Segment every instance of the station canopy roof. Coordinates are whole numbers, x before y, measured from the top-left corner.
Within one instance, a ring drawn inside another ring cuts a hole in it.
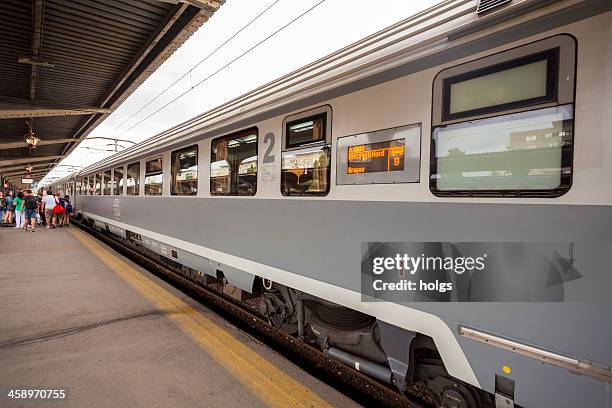
[[[224,0],[2,0],[0,4],[0,25],[2,32],[0,39],[0,177],[20,188],[22,177],[39,180],[66,156],[100,123],[116,108],[211,16],[223,4]],[[36,142],[36,149],[27,147]]]

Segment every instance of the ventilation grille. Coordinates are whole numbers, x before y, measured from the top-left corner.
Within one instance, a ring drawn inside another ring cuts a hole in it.
[[[486,12],[497,7],[510,2],[512,0],[480,0],[478,4],[477,11],[478,15]]]

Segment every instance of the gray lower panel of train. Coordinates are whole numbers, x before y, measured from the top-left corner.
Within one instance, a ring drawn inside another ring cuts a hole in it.
[[[612,207],[590,206],[376,202],[362,202],[331,200],[247,200],[198,198],[183,200],[163,197],[148,201],[141,197],[81,197],[78,210],[155,232],[355,291],[360,292],[361,243],[382,240],[393,242],[594,242],[609,246],[612,242]],[[439,316],[454,332],[483,389],[493,392],[495,386],[491,368],[505,364],[512,366],[522,398],[532,406],[543,407],[550,406],[549,397],[568,408],[585,405],[606,407],[612,399],[610,384],[587,376],[583,376],[459,336],[457,327],[466,325],[595,362],[612,361],[612,324],[608,307],[602,302],[609,288],[593,286],[590,279],[579,279],[567,288],[566,298],[572,298],[572,293],[590,293],[591,302],[459,303],[418,302],[408,306]],[[247,291],[254,277],[235,270],[236,286]],[[190,259],[184,254],[186,266],[198,267],[203,262],[215,262],[207,259]],[[119,218],[114,216],[113,204],[121,209]],[[299,231],[299,237],[288,239],[292,230]],[[606,252],[597,254],[605,262]]]

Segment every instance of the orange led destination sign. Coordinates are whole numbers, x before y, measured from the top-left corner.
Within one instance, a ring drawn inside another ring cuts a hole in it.
[[[347,174],[354,174],[379,172],[404,171],[404,166],[405,146],[404,139],[396,139],[389,141],[350,146],[347,153]]]

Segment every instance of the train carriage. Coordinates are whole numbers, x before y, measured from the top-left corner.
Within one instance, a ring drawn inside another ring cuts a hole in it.
[[[532,407],[606,407],[611,401],[612,326],[603,275],[575,280],[563,288],[563,302],[556,296],[525,301],[383,302],[364,299],[361,272],[363,242],[510,242],[536,245],[540,242],[596,243],[602,263],[612,240],[612,145],[607,126],[612,113],[612,3],[605,1],[563,1],[513,0],[484,11],[478,1],[454,0],[441,3],[55,183],[52,187],[72,194],[78,214],[96,227],[188,270],[189,277],[204,285],[213,285],[237,301],[252,303],[274,326],[320,346],[327,354],[379,379],[391,382],[403,392],[442,407],[519,406]]]

